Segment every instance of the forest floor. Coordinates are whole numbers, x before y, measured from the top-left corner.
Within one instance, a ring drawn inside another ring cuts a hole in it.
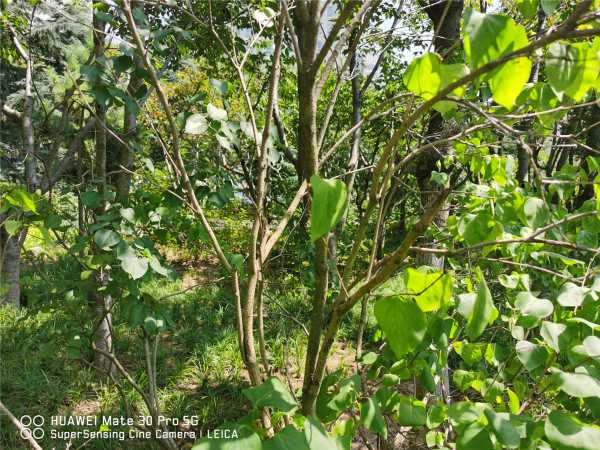
[[[75,359],[68,350],[74,336],[90,333],[92,318],[87,308],[82,308],[82,300],[59,288],[50,291],[49,286],[67,286],[71,278],[78,277],[78,271],[62,258],[43,264],[42,272],[25,271],[24,288],[29,300],[29,307],[21,310],[0,308],[0,390],[3,401],[18,418],[26,414],[46,417],[64,415],[124,416],[125,410],[119,392],[84,361],[93,359],[90,351],[84,352],[83,358]],[[230,293],[221,287],[219,270],[210,261],[181,265],[175,253],[167,256],[179,274],[175,280],[165,279],[147,282],[143,290],[166,304],[172,323],[161,337],[157,360],[160,403],[164,417],[197,416],[201,430],[214,429],[226,422],[236,421],[248,412],[248,403],[241,391],[249,384],[238,350],[234,319],[235,315]],[[277,289],[277,298],[267,304],[267,339],[272,367],[299,395],[306,338],[299,322],[308,323],[310,307],[305,289],[286,278]],[[127,323],[118,303],[114,311],[115,351],[123,365],[140,385],[146,386],[142,342],[139,332]],[[342,327],[339,344],[335,348],[329,363],[330,372],[339,369],[351,374],[354,370],[354,350],[352,345],[358,314],[357,310]],[[147,441],[127,441],[96,440],[81,447],[90,449],[155,448]],[[0,448],[10,450],[22,449],[23,445],[11,423],[3,419],[0,423]],[[131,387],[124,390],[127,399],[144,414],[143,402]],[[46,435],[46,439],[41,442],[42,448],[64,448]],[[85,442],[73,442],[71,449],[80,447]],[[191,448],[190,442],[182,442],[182,448]],[[402,443],[395,448],[409,448]]]

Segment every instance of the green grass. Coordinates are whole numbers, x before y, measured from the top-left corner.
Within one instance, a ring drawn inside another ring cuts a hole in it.
[[[75,297],[65,295],[69,282],[78,276],[77,269],[65,260],[46,265],[41,276],[38,271],[25,274],[31,306],[21,310],[0,308],[0,392],[4,403],[18,417],[25,415],[43,415],[47,420],[54,415],[84,415],[125,416],[126,412],[122,398],[117,388],[84,362],[69,356],[67,349],[74,336],[88,334],[94,320],[86,304]],[[171,295],[183,291],[181,280],[156,279],[145,284],[143,290],[158,298],[170,296],[161,301],[167,308],[173,323],[161,336],[157,360],[157,375],[160,404],[164,417],[198,416],[201,429],[215,428],[224,422],[237,420],[244,416],[250,406],[241,392],[248,384],[238,348],[234,318],[234,306],[228,290],[208,284],[181,294]],[[295,386],[299,388],[306,341],[303,331],[289,316],[307,324],[310,313],[309,294],[291,276],[276,286],[269,286],[266,311],[267,341],[271,362],[276,373],[282,376],[286,350]],[[144,363],[141,333],[126,323],[123,311],[116,307],[114,313],[116,354],[138,384],[146,389],[148,383]],[[159,448],[147,440],[121,442],[108,440],[94,440],[83,447],[92,449]],[[14,426],[3,416],[0,421],[0,449],[24,449]],[[124,396],[142,415],[146,409],[139,394],[125,382]],[[345,337],[354,336],[355,328],[351,316],[340,334]],[[45,438],[40,444],[44,448],[64,448],[65,443]],[[92,352],[84,348],[84,357],[91,361]],[[84,443],[74,441],[72,448],[76,448]],[[48,291],[49,284],[59,287]],[[45,425],[47,437],[51,427]]]

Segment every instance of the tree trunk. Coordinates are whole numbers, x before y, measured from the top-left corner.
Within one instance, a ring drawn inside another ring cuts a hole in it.
[[[298,62],[298,107],[299,111],[298,126],[298,148],[297,169],[299,181],[302,182],[317,173],[318,165],[317,122],[317,99],[315,90],[317,71],[313,66],[315,60],[319,29],[319,20],[320,1],[315,1],[309,4],[305,3],[298,5],[298,10],[294,16],[298,33],[300,50],[302,55],[302,61]],[[324,321],[324,310],[328,284],[328,269],[327,265],[328,249],[328,235],[317,240],[315,244],[315,259],[314,263],[315,279],[315,285],[312,303],[311,322],[308,339],[304,373],[302,404],[304,415],[314,415],[315,402],[320,384],[320,380],[315,379],[315,371]]]
[[[110,353],[113,349],[112,322],[112,296],[101,293],[99,288],[107,286],[108,280],[108,274],[102,270],[95,274],[97,290],[89,293],[88,297],[95,316],[95,323],[94,344],[97,349]],[[107,190],[106,167],[106,150],[107,142],[106,119],[106,112],[103,105],[96,103],[95,108],[96,121],[95,140],[95,153],[93,181],[102,199],[101,205],[94,212],[94,218],[104,213],[105,207],[105,198]],[[104,35],[105,23],[98,15],[94,14],[93,22],[94,30],[93,36],[94,40],[94,52],[96,64],[99,64],[98,60],[104,53]],[[99,352],[95,352],[95,365],[108,374],[116,374],[116,370],[109,358]]]
[[[460,23],[463,7],[463,1],[443,1],[431,0],[427,1],[421,0],[421,3],[434,26],[434,37],[433,44],[435,51],[444,57],[449,56],[444,54],[449,51],[458,40],[460,32]],[[423,154],[416,164],[416,175],[422,205],[428,205],[438,194],[442,187],[431,182],[431,174],[436,168],[437,163],[448,152],[449,147],[431,149]],[[440,113],[434,112],[430,119],[426,135],[427,140],[436,140],[443,134],[448,134],[448,125],[443,119]],[[422,253],[417,256],[416,261],[418,265],[425,265],[444,270],[444,257],[431,253]],[[443,399],[449,400],[449,372],[447,364],[440,375],[441,380],[436,386],[437,395]],[[444,228],[447,222],[449,211],[447,203],[444,203],[432,221],[432,225],[438,228]]]
[[[124,122],[123,126],[124,132],[124,141],[126,145],[120,144],[119,161],[119,171],[116,180],[116,200],[125,206],[128,202],[132,178],[131,172],[133,171],[134,159],[134,149],[133,144],[137,137],[137,111],[131,108],[126,101],[124,108]],[[143,79],[137,76],[135,70],[131,72],[127,92],[133,97],[143,83]],[[136,68],[143,69],[143,63],[136,53],[134,60]],[[136,7],[137,1],[131,1],[132,7]]]
[[[25,180],[28,192],[33,193],[38,188],[37,165],[35,154],[35,147],[33,123],[33,117],[34,99],[32,90],[33,78],[33,64],[31,54],[21,44],[16,34],[13,31],[13,41],[17,51],[26,64],[25,79],[25,91],[23,109],[21,116],[21,129],[23,142],[22,153],[25,169]],[[4,246],[2,270],[6,284],[6,290],[5,302],[17,306],[21,305],[20,269],[21,247],[27,235],[26,228],[17,235],[7,237]]]
[[[20,285],[20,261],[21,245],[17,234],[12,236],[8,236],[4,244],[3,253],[2,276],[3,286],[2,299],[1,304],[8,304],[16,307],[20,306],[20,298],[21,294]]]
[[[592,149],[596,149],[600,148],[600,126],[592,126],[600,121],[600,108],[597,104],[591,106],[586,127],[591,127],[587,133],[586,140],[586,145]],[[594,196],[594,190],[593,185],[589,184],[584,186],[580,194],[574,199],[574,208],[579,209],[585,201],[592,199]],[[590,175],[590,180],[596,178],[589,171],[589,165],[586,157],[592,153],[588,150],[583,150],[581,157],[581,168]]]

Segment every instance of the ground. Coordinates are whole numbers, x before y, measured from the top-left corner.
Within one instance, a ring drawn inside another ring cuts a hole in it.
[[[250,406],[241,392],[249,383],[238,351],[231,294],[221,286],[219,269],[211,261],[182,265],[176,253],[166,254],[167,258],[178,273],[177,280],[162,279],[149,282],[143,289],[167,304],[174,323],[160,339],[157,376],[163,416],[169,417],[198,416],[200,429],[214,429],[224,422],[235,421],[245,415]],[[73,415],[124,416],[125,408],[117,389],[101,377],[85,361],[93,356],[85,350],[79,359],[69,351],[73,336],[81,333],[82,323],[88,329],[92,322],[76,299],[62,292],[52,292],[42,301],[22,310],[6,309],[0,310],[0,352],[2,359],[0,366],[0,388],[3,400],[18,418],[25,414],[42,416]],[[287,289],[291,294],[269,303],[267,311],[267,339],[274,372],[300,393],[305,343],[304,331],[297,323],[285,318],[292,315],[301,322],[308,323],[309,306],[306,293],[299,289]],[[123,320],[123,312],[116,308],[115,315],[116,353],[125,367],[141,386],[146,386],[145,372],[139,357],[143,350],[139,332]],[[328,363],[330,372],[341,367],[350,374],[354,369],[355,354],[351,338],[355,332],[350,319],[341,332],[342,341],[336,346]],[[3,419],[0,423],[0,448],[15,450],[24,447],[11,423]],[[92,449],[155,448],[147,440],[128,441],[126,447],[118,441],[94,440],[83,447]],[[44,277],[68,280],[74,269],[63,262],[49,262],[44,265]],[[129,402],[143,415],[145,409],[139,395],[128,386],[124,393]],[[36,288],[29,289],[32,298],[36,289],[43,290],[44,278],[27,278]],[[407,430],[400,430],[396,448],[406,448],[407,440],[401,437]],[[50,439],[41,442],[43,448],[52,448]],[[191,442],[180,441],[183,448],[189,448]],[[72,450],[85,442],[73,442]],[[188,430],[189,426],[180,425],[180,429]],[[368,436],[369,441],[375,441],[375,436]]]

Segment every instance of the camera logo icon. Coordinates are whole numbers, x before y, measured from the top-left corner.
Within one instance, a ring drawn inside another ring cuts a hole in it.
[[[44,424],[45,420],[43,416],[39,415],[32,416],[28,415],[24,415],[20,418],[20,422],[25,428],[21,430],[20,434],[22,439],[29,439],[33,437],[34,439],[38,440],[43,438],[45,433],[42,427]]]

